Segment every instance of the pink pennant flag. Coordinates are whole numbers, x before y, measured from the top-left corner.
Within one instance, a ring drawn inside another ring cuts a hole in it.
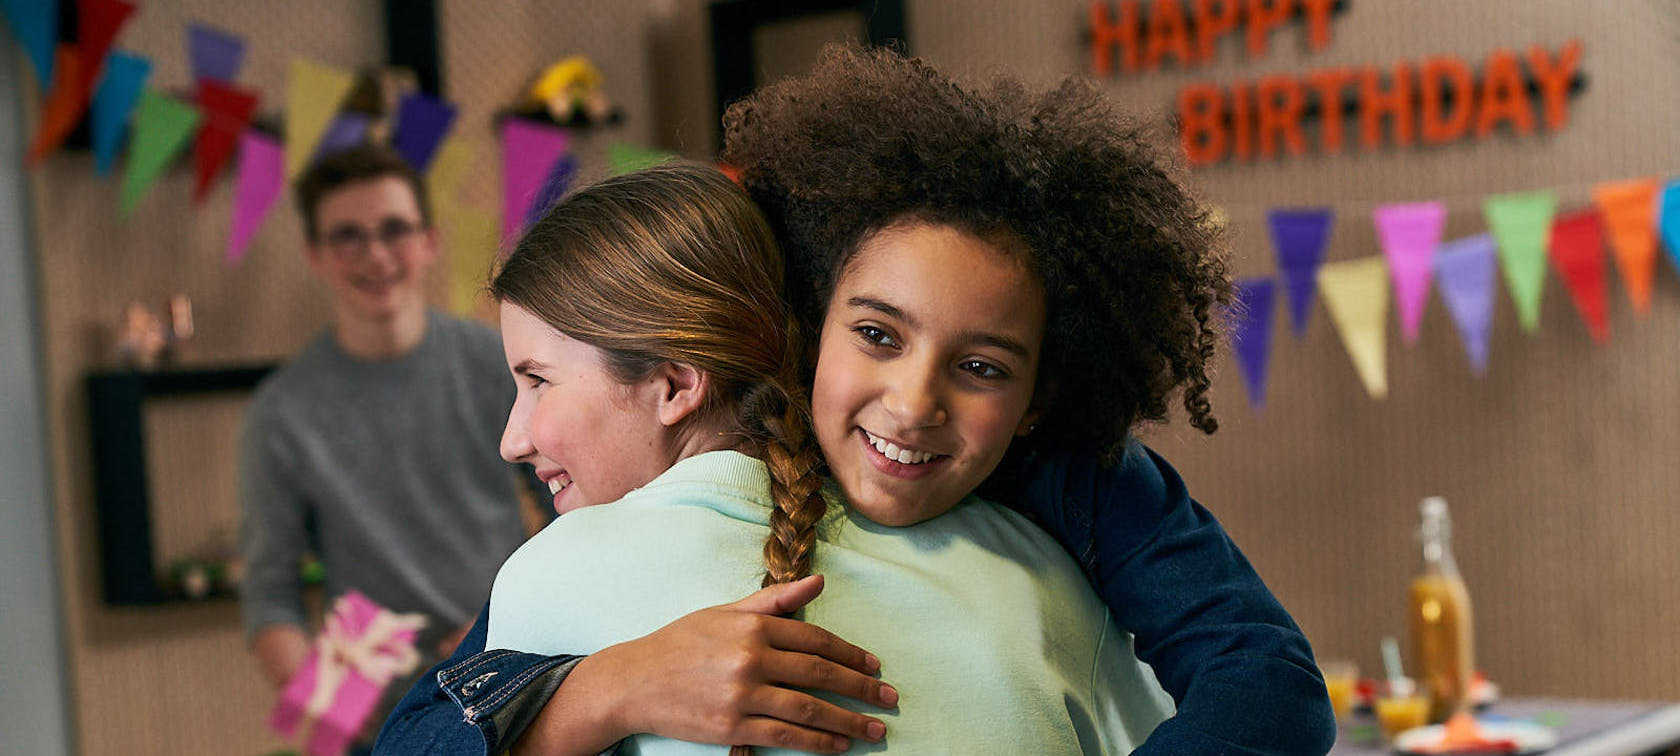
[[[1429,292],[1433,271],[1432,260],[1443,231],[1446,209],[1439,201],[1378,206],[1372,214],[1382,248],[1386,257],[1401,321],[1403,338],[1406,344],[1416,343]]]
[[[1606,282],[1602,223],[1597,210],[1588,209],[1557,218],[1553,225],[1549,253],[1554,269],[1564,281],[1581,316],[1585,320],[1594,339],[1601,344],[1609,340],[1606,299]]]
[[[231,232],[226,253],[226,261],[229,266],[237,265],[242,259],[247,246],[284,187],[285,158],[281,145],[272,139],[248,128],[241,136],[237,161],[237,181]]]
[[[555,163],[569,151],[569,137],[567,132],[557,128],[517,118],[507,118],[502,125],[502,146],[504,169],[504,185],[503,242],[510,245],[522,231],[529,207],[538,199],[545,181]]]

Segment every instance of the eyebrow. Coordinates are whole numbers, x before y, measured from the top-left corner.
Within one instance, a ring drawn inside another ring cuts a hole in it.
[[[534,370],[545,367],[543,364],[531,358],[523,360],[513,367],[512,372],[516,375],[522,376]]]
[[[998,334],[981,331],[965,331],[958,335],[961,342],[976,342],[995,347],[1011,353],[1024,360],[1031,358],[1031,350],[1019,340]],[[900,321],[913,328],[919,327],[917,320],[899,308],[882,300],[865,296],[858,296],[847,299],[848,306],[873,310]]]

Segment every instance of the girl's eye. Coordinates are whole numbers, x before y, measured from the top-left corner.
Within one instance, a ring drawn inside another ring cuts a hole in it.
[[[869,325],[860,325],[853,328],[855,333],[871,344],[889,347],[896,347],[897,343],[890,334],[881,328]]]
[[[959,368],[977,377],[985,379],[997,379],[1007,377],[1007,372],[987,362],[979,360],[969,360],[960,364]]]
[[[531,388],[536,389],[546,384],[545,380],[539,376],[532,373],[527,373],[525,376]]]

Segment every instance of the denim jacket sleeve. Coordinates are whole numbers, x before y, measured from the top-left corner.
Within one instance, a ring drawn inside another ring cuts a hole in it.
[[[488,756],[505,752],[535,719],[582,656],[548,656],[504,650],[485,650],[488,603],[453,655],[426,672],[400,702],[385,723],[376,742],[374,754],[396,756],[481,754]]]
[[[1044,451],[1008,460],[981,494],[1011,505],[1036,521],[1074,555],[1120,626],[1135,635],[1138,657],[1153,668],[1160,682],[1177,703],[1177,714],[1155,730],[1136,754],[1324,754],[1333,744],[1336,725],[1308,641],[1212,515],[1189,496],[1183,481],[1166,461],[1131,439],[1118,466],[1105,467],[1093,456]]]

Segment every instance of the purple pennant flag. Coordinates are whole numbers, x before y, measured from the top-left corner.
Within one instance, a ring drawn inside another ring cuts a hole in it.
[[[338,114],[331,123],[318,144],[313,159],[318,160],[327,155],[346,150],[360,145],[363,141],[372,119],[367,114],[351,111],[346,111]]]
[[[195,80],[208,79],[227,84],[233,83],[241,66],[245,52],[245,43],[242,38],[209,26],[194,23],[187,26],[190,65]]]
[[[1496,277],[1496,243],[1491,234],[1485,233],[1440,244],[1433,261],[1438,285],[1443,299],[1457,326],[1474,371],[1479,375],[1485,374],[1488,360],[1488,341],[1493,311]]]
[[[1323,263],[1333,215],[1329,208],[1298,208],[1294,209],[1275,209],[1268,212],[1268,223],[1276,254],[1278,270],[1284,279],[1290,299],[1291,320],[1293,331],[1297,338],[1303,336],[1316,286],[1317,270]]]
[[[509,118],[502,123],[502,145],[504,170],[503,219],[503,242],[512,243],[523,229],[523,221],[529,216],[529,209],[538,199],[544,184],[558,162],[568,151],[570,139],[566,131],[548,125],[517,118]]]
[[[241,134],[237,163],[237,180],[231,231],[225,258],[230,266],[240,262],[249,243],[284,186],[284,154],[279,142],[248,128]]]
[[[1251,278],[1237,281],[1231,316],[1233,323],[1232,344],[1243,372],[1251,406],[1255,408],[1264,407],[1276,285],[1272,278]]]
[[[1432,270],[1431,261],[1442,233],[1446,214],[1445,206],[1439,202],[1379,205],[1372,214],[1381,245],[1387,260],[1401,321],[1404,341],[1409,345],[1417,341],[1428,294]]]
[[[151,70],[150,61],[121,51],[112,51],[107,59],[105,73],[93,98],[91,124],[96,160],[96,170],[99,175],[109,176],[132,110],[139,98],[142,87]]]
[[[578,165],[574,156],[566,153],[554,165],[535,199],[529,207],[524,225],[527,229],[533,224],[568,191],[577,174]]]
[[[402,155],[417,172],[424,174],[431,160],[455,118],[457,111],[455,106],[423,94],[412,93],[404,96],[399,105],[395,133],[392,139],[392,147]]]

